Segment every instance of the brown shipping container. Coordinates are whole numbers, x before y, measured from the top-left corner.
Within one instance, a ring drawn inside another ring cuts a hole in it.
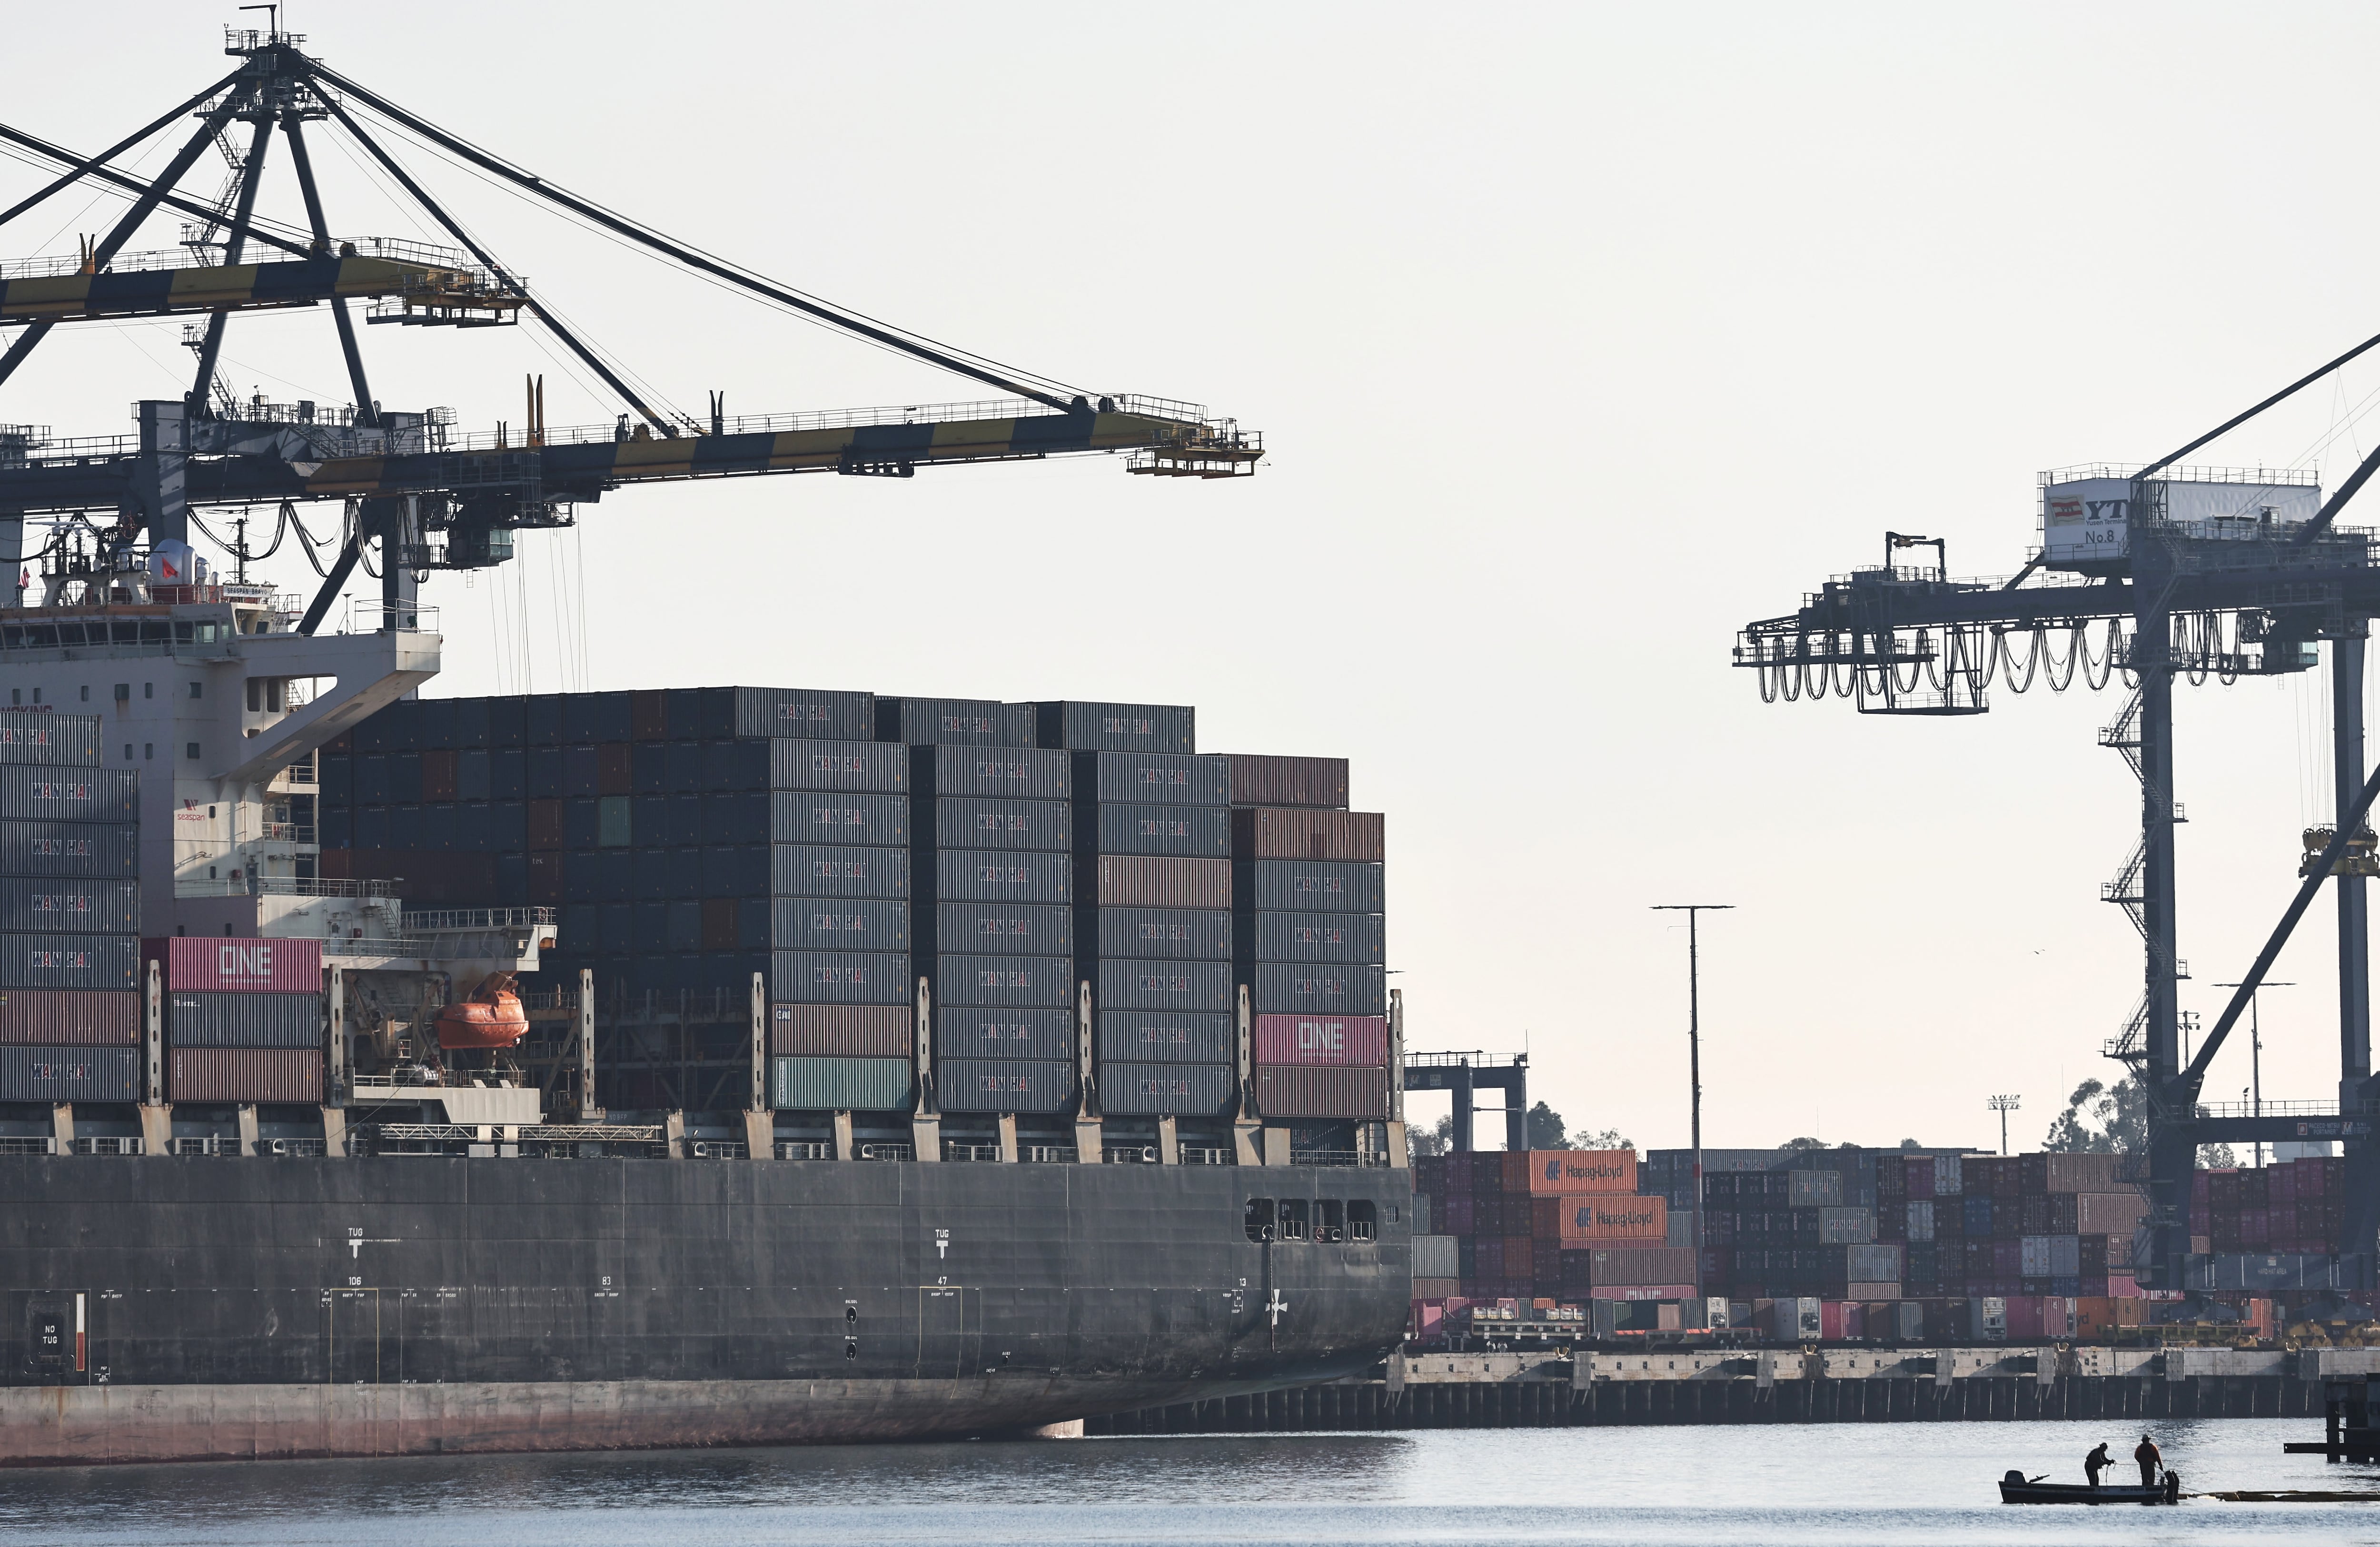
[[[425,802],[451,802],[456,799],[457,753],[454,749],[426,749],[420,754],[422,798]]]
[[[1228,859],[1162,857],[1101,855],[1097,858],[1097,903],[1103,907],[1135,907],[1228,908],[1231,905],[1232,863]]]
[[[1296,1117],[1379,1119],[1387,1115],[1388,1078],[1385,1068],[1340,1068],[1259,1065],[1253,1066],[1257,1110],[1265,1117]]]
[[[1348,762],[1347,759],[1225,754],[1231,775],[1231,798],[1233,805],[1344,809],[1348,802]]]
[[[168,1050],[167,1095],[176,1102],[203,1102],[320,1103],[324,1094],[324,1058],[319,1051],[194,1048]]]
[[[1667,1243],[1667,1203],[1661,1197],[1609,1193],[1536,1198],[1531,1200],[1534,1236],[1556,1237],[1566,1243]],[[1548,1215],[1554,1227],[1547,1228]]]
[[[141,1041],[143,994],[138,992],[13,989],[0,992],[0,1044],[67,1046],[136,1045]]]
[[[1378,862],[1384,860],[1384,815],[1378,813],[1308,809],[1240,809],[1233,811],[1233,858],[1240,859],[1293,859],[1329,861]]]
[[[1600,1248],[1588,1252],[1588,1283],[1597,1286],[1691,1284],[1695,1276],[1694,1251],[1689,1248],[1650,1247]]]
[[[2077,1226],[2079,1235],[2121,1235],[2128,1239],[2148,1210],[2147,1201],[2138,1190],[2128,1190],[2119,1192],[2083,1192],[2077,1195]]]
[[[907,1005],[778,1004],[771,1006],[771,1038],[772,1056],[905,1058],[911,1056],[915,1012]]]
[[[1543,1196],[1592,1192],[1634,1193],[1637,1189],[1637,1156],[1633,1149],[1607,1151],[1534,1151],[1508,1152],[1499,1157],[1504,1193]]]
[[[2045,1185],[2040,1190],[2052,1194],[2118,1191],[2117,1168],[2120,1157],[2114,1153],[2062,1152],[2045,1154]]]
[[[527,846],[531,850],[556,851],[565,848],[564,802],[557,798],[539,798],[527,801]]]

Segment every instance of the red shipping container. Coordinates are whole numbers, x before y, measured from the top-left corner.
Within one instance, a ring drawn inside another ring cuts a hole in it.
[[[13,989],[0,992],[0,1044],[58,1046],[132,1045],[140,1042],[145,996],[137,991],[85,991]]]
[[[167,1050],[167,1095],[175,1102],[220,1102],[250,1104],[262,1102],[314,1104],[324,1097],[324,1058],[319,1051],[197,1048]]]
[[[1380,813],[1314,809],[1243,809],[1233,811],[1233,858],[1240,859],[1298,859],[1337,861],[1380,862],[1384,857],[1384,816]]]
[[[2020,1296],[2008,1297],[2006,1307],[2006,1331],[2009,1340],[2037,1339],[2044,1336],[2043,1302],[2038,1297]]]
[[[1388,1105],[1388,1077],[1385,1068],[1319,1068],[1255,1064],[1254,1081],[1257,1110],[1268,1117],[1294,1117],[1376,1119],[1386,1116]]]
[[[914,1013],[908,1006],[779,1004],[771,1006],[771,1050],[772,1056],[817,1056],[907,1058],[912,1054]]]
[[[1256,1016],[1253,1030],[1255,1061],[1267,1065],[1384,1067],[1387,1062],[1388,1029],[1385,1017],[1338,1017],[1273,1014]]]
[[[1502,1270],[1508,1280],[1528,1279],[1534,1282],[1536,1272],[1536,1261],[1532,1237],[1525,1236],[1507,1236],[1502,1237]]]
[[[429,749],[420,753],[422,799],[426,802],[451,802],[456,800],[457,754],[454,749]]]
[[[1237,805],[1345,808],[1348,798],[1348,761],[1344,759],[1267,755],[1224,755],[1230,771],[1232,800]]]
[[[1508,1195],[1524,1193],[1540,1197],[1588,1193],[1634,1193],[1637,1189],[1637,1155],[1633,1150],[1566,1151],[1536,1150],[1508,1152],[1500,1156],[1503,1189]]]
[[[165,992],[237,992],[320,993],[323,991],[322,943],[318,940],[272,937],[179,936],[145,939],[142,943],[143,958],[159,962]]]

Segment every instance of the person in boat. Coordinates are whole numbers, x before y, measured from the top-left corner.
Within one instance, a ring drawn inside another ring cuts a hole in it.
[[[2107,1443],[2102,1442],[2086,1456],[2084,1465],[2088,1485],[2093,1488],[2100,1486],[2101,1473],[2113,1466]]]
[[[2161,1452],[2148,1434],[2143,1433],[2134,1454],[2139,1468],[2142,1487],[2152,1488],[2156,1486],[2162,1464]]]

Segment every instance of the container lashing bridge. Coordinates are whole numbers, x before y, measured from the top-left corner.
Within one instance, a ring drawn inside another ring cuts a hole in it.
[[[139,404],[136,434],[60,439],[38,425],[0,423],[0,577],[20,568],[28,516],[62,519],[42,554],[53,580],[69,563],[87,597],[103,600],[140,566],[139,544],[187,541],[193,509],[278,506],[285,534],[300,503],[339,501],[345,533],[298,628],[315,632],[368,549],[377,549],[383,627],[408,627],[425,572],[489,566],[510,558],[515,530],[569,525],[576,505],[632,483],[810,471],[909,478],[920,468],[1122,452],[1135,474],[1212,479],[1249,475],[1263,454],[1261,437],[1184,402],[1084,391],[847,311],[674,238],[480,149],[307,55],[275,20],[272,28],[226,30],[233,71],[97,154],[84,155],[3,124],[0,140],[63,169],[45,186],[0,213],[2,225],[71,188],[87,185],[129,197],[132,207],[103,235],[83,238],[76,254],[0,265],[0,329],[18,328],[0,354],[1,386],[58,326],[182,316],[197,369],[183,398]],[[994,390],[996,400],[732,419],[714,392],[707,422],[657,405],[450,213],[383,142],[393,130],[612,238],[644,249],[733,290]],[[449,410],[384,411],[372,396],[352,307],[370,324],[464,327],[540,326],[615,396],[624,410],[613,423],[556,431],[545,427],[541,382],[531,386],[521,429],[459,436]],[[234,313],[328,305],[353,407],[238,401],[218,376],[225,329]],[[314,171],[308,125],[342,132],[455,247],[385,239],[334,240]],[[285,142],[305,211],[302,225],[260,215],[258,197],[275,137]],[[200,125],[153,178],[122,171],[114,161],[189,116]],[[134,253],[126,249],[152,216],[185,215],[180,251]],[[230,170],[211,200],[180,189],[212,147]],[[94,538],[97,553],[70,556],[69,530]]]
[[[2148,1098],[2150,1214],[2136,1249],[2144,1285],[2186,1288],[2191,1176],[2202,1143],[2341,1140],[2348,1162],[2344,1237],[2370,1271],[2380,1223],[2380,1151],[2372,1131],[2380,1102],[2370,1054],[2371,982],[2365,880],[2375,871],[2368,814],[2380,787],[2380,768],[2367,772],[2363,701],[2366,640],[2380,606],[2380,572],[2372,534],[2334,519],[2380,467],[2376,450],[2326,499],[2307,471],[2182,467],[2182,459],[2380,345],[2376,335],[2145,468],[2085,467],[2042,476],[2042,546],[2012,579],[1951,580],[1937,540],[1888,532],[1883,566],[1828,580],[1796,613],[1750,623],[1738,637],[1733,664],[1756,674],[1764,700],[1845,698],[1862,713],[1967,716],[1985,713],[1995,678],[2007,689],[2104,688],[2119,677],[2132,694],[2099,740],[2124,757],[2142,785],[2141,838],[2102,895],[2121,907],[2144,940],[2144,995],[2107,1052],[2134,1068]],[[2177,985],[2190,974],[2177,953],[2175,830],[2186,815],[2174,796],[2173,691],[2177,677],[2194,683],[2317,670],[2323,644],[2329,652],[2336,823],[2306,833],[2301,885],[2213,1026],[2185,1060]],[[2337,895],[2340,1073],[2336,1102],[2202,1103],[2207,1069],[2304,912],[2325,882]],[[1904,549],[1933,546],[1933,566],[1898,565]]]

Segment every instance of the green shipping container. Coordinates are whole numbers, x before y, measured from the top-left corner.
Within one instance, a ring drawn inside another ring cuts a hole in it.
[[[842,1057],[780,1057],[772,1060],[771,1105],[776,1109],[882,1112],[906,1109],[910,1103],[912,1086],[911,1066],[904,1059]]]
[[[598,799],[598,847],[632,847],[631,798],[626,796],[607,796]]]

